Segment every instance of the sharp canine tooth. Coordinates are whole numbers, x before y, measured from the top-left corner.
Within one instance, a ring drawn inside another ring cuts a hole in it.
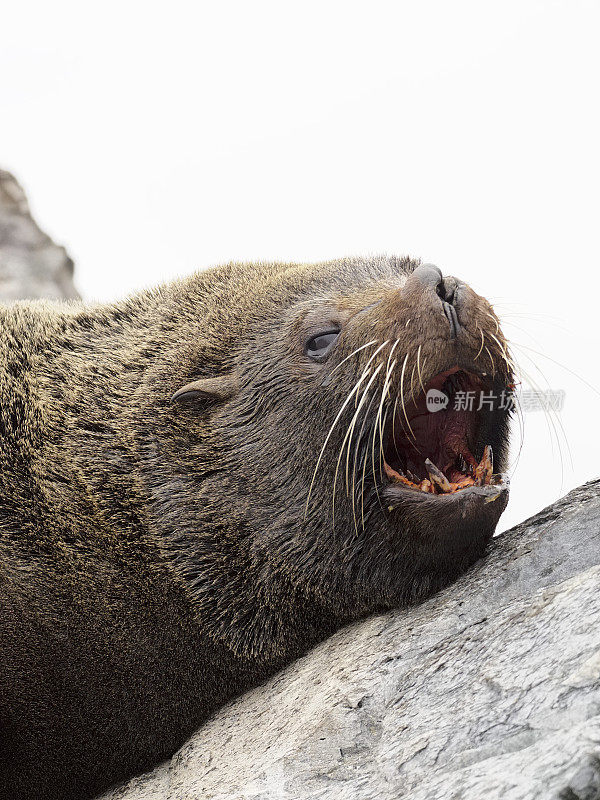
[[[493,473],[493,454],[491,446],[487,445],[484,449],[484,453],[482,458],[475,470],[475,484],[479,486],[490,484]]]
[[[387,464],[384,459],[384,467],[387,477],[392,481],[415,489],[419,488],[418,482],[414,482],[414,483],[402,474],[395,470]]]
[[[427,458],[425,461],[425,465],[431,482],[438,486],[443,492],[450,492],[452,488],[449,481],[441,470],[440,470]]]

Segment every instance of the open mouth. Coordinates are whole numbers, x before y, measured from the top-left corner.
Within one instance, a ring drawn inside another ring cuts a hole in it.
[[[488,376],[472,373],[455,367],[437,375],[426,384],[422,393],[404,406],[399,402],[395,404],[395,412],[386,425],[384,448],[384,469],[390,488],[414,491],[435,495],[447,495],[460,492],[470,487],[495,485],[502,483],[502,475],[494,475],[492,446],[488,443],[479,443],[486,413],[490,414],[491,383]]]

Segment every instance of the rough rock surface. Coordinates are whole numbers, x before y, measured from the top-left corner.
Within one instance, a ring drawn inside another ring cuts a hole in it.
[[[73,263],[63,247],[56,245],[38,226],[31,216],[26,197],[20,185],[10,173],[0,170],[0,299],[4,301],[28,298],[71,299],[80,297],[73,284]]]
[[[450,588],[418,607],[371,618],[340,631],[270,681],[221,709],[168,763],[103,796],[103,800],[252,800],[409,798],[415,800],[591,800],[600,797],[600,479],[579,488],[549,508],[494,540],[490,555]]]

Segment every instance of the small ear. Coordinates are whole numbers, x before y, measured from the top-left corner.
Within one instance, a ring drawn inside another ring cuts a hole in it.
[[[239,388],[238,380],[233,376],[220,376],[222,377],[207,378],[201,379],[185,385],[177,390],[171,397],[171,402],[182,403],[197,400],[205,400],[211,402],[223,402],[229,399],[235,395]]]

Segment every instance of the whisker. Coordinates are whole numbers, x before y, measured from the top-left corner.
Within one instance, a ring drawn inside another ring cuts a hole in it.
[[[416,392],[414,386],[414,382],[416,370],[416,360],[413,364],[413,367],[411,372],[410,387],[410,396],[412,400],[416,395]]]
[[[355,491],[354,487],[355,483],[356,467],[358,463],[358,455],[364,429],[367,422],[371,406],[377,395],[373,394],[365,412],[365,413],[359,434],[355,451],[355,456],[353,466],[353,498]],[[361,487],[361,511],[362,527],[364,531],[364,493],[365,471],[363,468],[362,484]],[[362,457],[365,467],[366,465],[366,447]]]
[[[391,347],[387,362],[386,371],[382,392],[381,399],[376,418],[375,424],[380,423],[383,405],[387,397],[391,380],[392,373],[397,362],[396,358],[390,366],[390,364],[394,351],[400,340],[398,338]],[[382,449],[382,433],[380,429],[380,443]]]
[[[474,359],[476,362],[480,356],[482,352],[485,345],[485,343],[484,334],[482,329],[480,329],[481,337],[481,346],[477,354]]]
[[[340,465],[346,443],[348,441],[352,431],[352,426],[349,426],[341,446],[336,466],[332,492],[332,526],[335,527],[335,503],[337,480]],[[361,398],[361,402],[358,407],[353,418],[355,420],[358,413],[359,413],[361,405],[366,395],[384,364],[379,364],[371,376]]]
[[[363,432],[368,419],[369,413],[373,402],[376,396],[377,395],[373,394],[366,408],[363,419],[356,442],[356,445],[354,449],[354,455],[352,469],[352,488],[351,492],[353,521],[354,523],[356,536],[358,536],[358,526],[356,516],[356,468],[358,457],[358,453],[360,448]],[[348,448],[351,447],[349,443]]]
[[[386,424],[389,411],[389,404],[385,410],[382,421],[380,421],[379,433],[380,445],[379,469],[380,473],[380,479],[383,475],[383,462],[385,461],[385,457],[383,445],[383,431],[385,431]]]
[[[557,423],[565,443],[571,464],[573,468],[573,461],[569,443],[564,428],[556,410],[546,404],[543,399],[543,392],[537,383],[520,363],[518,369],[519,375],[530,384],[536,397],[541,398],[542,407],[549,435],[552,451],[554,454],[554,439],[556,439],[556,444],[561,465],[561,491],[564,484],[564,461],[562,453],[561,440],[557,428]],[[548,386],[550,386],[545,376],[531,357],[524,353],[523,355],[529,359],[540,374]],[[512,345],[518,347],[517,343],[511,342]]]
[[[486,345],[484,348],[489,358],[491,364],[492,372],[492,378],[496,377],[495,376],[495,363],[491,353],[488,347]]]
[[[561,442],[554,419],[551,413],[552,409],[548,409],[543,401],[543,393],[538,384],[521,366],[521,372],[526,380],[531,386],[536,397],[541,398],[542,407],[544,412],[544,416],[548,430],[553,455],[554,453],[554,439],[555,439],[561,466],[561,492],[564,481],[564,461],[562,453]],[[557,419],[559,425],[562,430],[563,435],[572,464],[572,458],[569,445],[560,419]]]
[[[494,334],[490,334],[497,344],[500,349],[501,354],[510,372],[515,370],[515,365],[513,359],[507,351],[504,345]]]
[[[379,426],[380,452],[380,456],[383,457],[383,433],[381,421],[381,416],[384,404],[388,393],[391,380],[391,376],[396,363],[397,363],[395,358],[390,368],[388,363],[388,370],[382,391],[381,400],[377,414],[375,424]]]
[[[393,409],[392,416],[392,435],[394,442],[394,447],[398,458],[400,461],[400,454],[398,450],[396,436],[395,428],[397,412],[398,400],[398,396],[396,396]]]
[[[370,357],[365,366],[365,369],[368,368],[376,357],[383,349],[389,342],[390,340],[388,339],[383,342],[373,353]]]
[[[409,353],[407,353],[404,360],[401,373],[400,386],[400,397],[402,405],[404,416],[410,433],[415,441],[416,443],[416,437],[413,431],[408,418],[404,398],[404,377]],[[412,389],[411,391],[411,397],[412,395]]]
[[[425,394],[425,387],[423,383],[420,365],[420,356],[422,345],[419,345],[417,352],[417,358],[416,360],[420,386],[424,394]]]
[[[352,398],[368,375],[367,369],[366,367],[361,376],[353,388],[348,395],[335,418],[330,428],[320,452],[312,478],[307,499],[305,513],[305,519],[307,514],[311,495],[318,469],[320,464],[326,447],[336,426],[344,411],[350,402]]]
[[[499,322],[497,316],[494,314],[489,312],[485,312],[488,317],[493,321],[496,327],[496,329],[495,333],[498,334],[499,330]]]
[[[568,372],[583,383],[595,393],[600,396],[600,390],[586,380],[580,375],[562,363],[557,361],[546,354],[521,343],[517,343],[511,340],[511,345],[519,348],[529,350],[537,355],[546,359]]]
[[[516,413],[519,425],[519,430],[520,442],[518,451],[515,457],[507,467],[507,471],[513,474],[518,465],[524,444],[525,434],[525,428],[523,411],[520,403],[516,395],[512,395],[514,400]]]
[[[362,406],[372,385],[383,365],[381,363],[375,370],[362,393],[360,401],[353,416],[343,443],[341,453],[343,453],[344,445],[348,440],[346,464],[346,488],[348,491],[349,477],[349,468],[350,444],[352,435]]]
[[[567,449],[572,469],[574,465],[573,462],[572,454],[566,433],[561,420],[557,412],[552,406],[548,407],[547,404],[542,401],[544,412],[551,420],[555,419],[561,430]],[[551,389],[549,382],[544,374],[536,363],[526,352],[522,355],[530,360],[535,369],[539,372],[549,389]],[[537,394],[541,395],[542,392],[537,385],[521,366],[521,370],[527,380],[535,389],[536,385],[538,390]],[[562,461],[562,453],[560,453],[560,441],[553,421],[557,443]],[[513,343],[516,348],[520,349],[520,345]]]
[[[374,456],[375,452],[375,441],[377,429],[377,418],[374,425],[371,440],[371,456],[372,470],[375,490],[379,500],[379,493],[377,485],[377,479],[375,471],[375,460]],[[383,395],[383,389],[382,392]]]
[[[374,340],[362,345],[356,349],[342,360],[339,364],[337,364],[331,372],[332,376],[342,365],[359,352],[374,344],[378,343],[378,340]]]
[[[542,315],[538,317],[525,314],[504,312],[499,315],[503,327],[507,326],[511,326],[523,331],[534,339],[533,333],[512,321],[513,319],[517,319],[535,323],[541,325],[549,326],[553,329],[560,332],[570,334],[572,333],[572,329],[565,325],[561,318]]]

